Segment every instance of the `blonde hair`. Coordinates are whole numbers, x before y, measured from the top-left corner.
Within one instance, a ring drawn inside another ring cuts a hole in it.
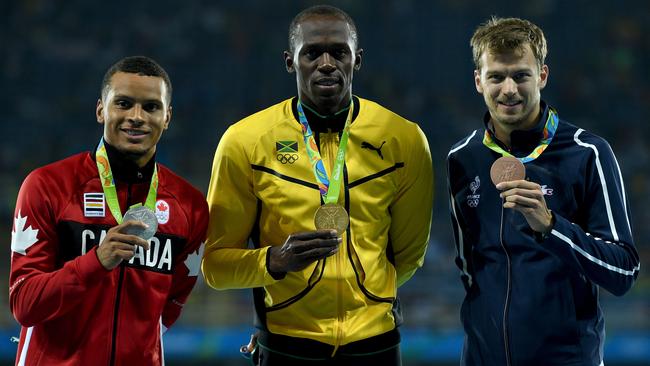
[[[481,69],[480,59],[482,54],[487,51],[493,53],[523,52],[527,43],[529,44],[540,69],[544,64],[547,53],[547,43],[544,34],[540,28],[528,20],[517,18],[500,18],[493,16],[492,18],[478,27],[471,38],[470,43],[473,54],[473,59],[476,69]]]

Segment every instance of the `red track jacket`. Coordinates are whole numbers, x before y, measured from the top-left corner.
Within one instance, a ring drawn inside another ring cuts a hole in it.
[[[96,257],[96,248],[107,232],[116,222],[106,204],[93,153],[82,153],[35,170],[25,180],[18,195],[11,241],[10,307],[14,316],[22,326],[15,365],[160,365],[164,363],[161,333],[177,319],[198,275],[208,220],[207,204],[202,194],[167,168],[158,163],[159,185],[155,212],[159,223],[157,234],[150,240],[150,249],[137,251],[133,259],[108,272]],[[154,164],[153,160],[142,169],[123,159],[111,148],[109,153],[122,213],[133,204],[145,201]]]

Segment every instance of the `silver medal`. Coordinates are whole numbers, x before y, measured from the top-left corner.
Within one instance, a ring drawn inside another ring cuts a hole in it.
[[[156,216],[154,212],[145,206],[138,206],[130,209],[123,215],[123,222],[130,221],[128,220],[140,221],[148,225],[147,229],[131,226],[123,232],[130,235],[135,235],[143,239],[147,240],[151,239],[156,232],[158,224]]]

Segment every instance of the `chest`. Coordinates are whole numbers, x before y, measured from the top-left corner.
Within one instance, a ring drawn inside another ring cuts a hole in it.
[[[583,215],[580,211],[585,195],[586,186],[585,181],[586,169],[588,169],[579,157],[572,156],[551,151],[526,164],[526,180],[539,184],[546,204],[549,209],[575,222]],[[490,170],[492,163],[500,156],[496,154],[487,154],[483,151],[484,156],[475,155],[480,158],[470,159],[464,159],[463,164],[458,167],[458,171],[452,173],[461,178],[452,184],[453,196],[464,218],[471,224],[480,226],[487,221],[493,222],[498,220],[502,213],[502,200],[500,194],[490,179]],[[509,215],[518,224],[526,224],[523,215]]]
[[[322,186],[334,187],[338,182],[340,190],[336,202],[347,208],[354,223],[354,219],[375,220],[388,215],[388,210],[397,194],[402,177],[401,173],[405,163],[402,151],[402,142],[395,138],[379,134],[363,133],[351,129],[344,156],[340,156],[340,133],[319,133],[316,146],[308,146],[301,132],[292,130],[275,132],[272,136],[266,136],[255,150],[252,160],[253,173],[252,184],[254,193],[262,205],[263,213],[270,213],[275,219],[287,217],[300,222],[306,217],[311,217],[318,206],[322,204],[321,191]],[[313,151],[318,151],[322,164],[322,170],[314,165],[316,157]],[[341,158],[342,170],[335,169],[337,158]]]
[[[91,180],[77,192],[71,193],[69,201],[61,210],[58,216],[56,229],[60,244],[60,264],[73,259],[90,251],[93,247],[101,245],[109,229],[117,225],[109,203],[109,198],[104,192],[98,180]],[[158,230],[149,241],[150,248],[146,251],[137,246],[134,258],[125,263],[126,266],[159,273],[171,274],[177,258],[182,252],[188,237],[189,223],[178,201],[164,190],[159,190],[156,198],[155,209],[156,218],[158,222]],[[123,215],[129,206],[138,203],[144,203],[149,188],[147,184],[134,185],[118,184],[116,188],[119,205],[119,210]]]

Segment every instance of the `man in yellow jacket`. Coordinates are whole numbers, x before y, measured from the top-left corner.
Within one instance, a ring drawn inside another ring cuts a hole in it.
[[[350,16],[341,10],[330,6],[316,6],[304,10],[295,17],[289,29],[289,50],[284,53],[287,71],[296,74],[298,95],[248,117],[231,126],[222,137],[215,155],[208,195],[210,222],[202,270],[207,283],[215,289],[253,288],[258,329],[256,360],[261,365],[401,365],[398,327],[401,317],[396,290],[422,265],[429,237],[432,205],[433,173],[427,140],[418,126],[371,101],[351,95],[353,72],[360,69],[363,50],[359,48],[356,27]]]

